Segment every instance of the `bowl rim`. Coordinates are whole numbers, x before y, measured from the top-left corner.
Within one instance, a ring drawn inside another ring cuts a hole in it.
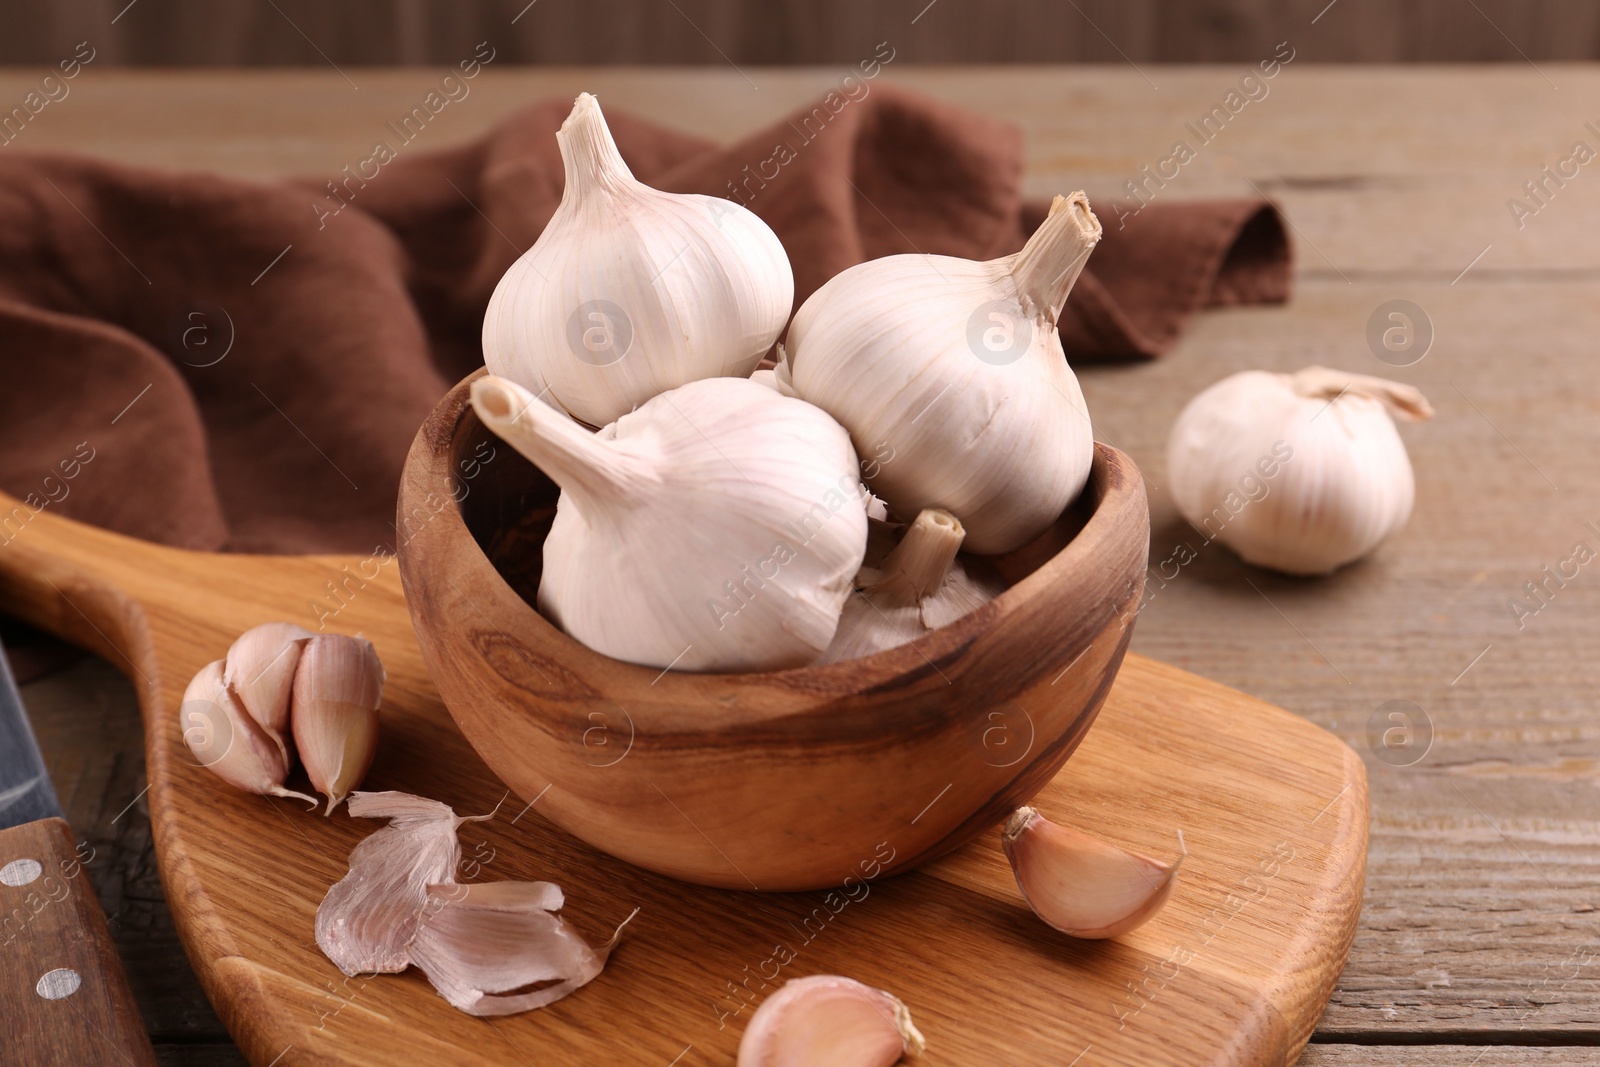
[[[404,465],[398,515],[403,519],[412,503],[414,471],[428,492],[442,492],[450,503],[422,532],[429,536],[402,540],[398,549],[405,578],[407,550],[413,541],[433,541],[441,534],[470,543],[474,570],[487,569],[499,584],[498,593],[525,607],[542,646],[580,677],[604,672],[614,692],[652,692],[653,703],[703,702],[710,696],[753,685],[821,696],[870,690],[929,668],[943,675],[940,665],[951,661],[1007,615],[1013,614],[1039,592],[1103,558],[1124,511],[1147,508],[1142,476],[1130,456],[1097,440],[1086,491],[1100,495],[1082,528],[1064,546],[1003,593],[958,620],[904,644],[856,659],[754,672],[689,672],[635,664],[597,652],[564,632],[513,589],[467,527],[458,500],[448,490],[454,441],[470,409],[470,384],[488,372],[481,366],[452,387],[425,420]],[[444,532],[432,529],[440,519],[450,528]],[[533,464],[508,446],[518,461]],[[1148,531],[1147,519],[1139,528]]]

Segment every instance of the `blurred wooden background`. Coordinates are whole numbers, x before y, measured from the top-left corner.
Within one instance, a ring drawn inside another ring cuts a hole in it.
[[[852,64],[888,40],[902,63],[1255,62],[1287,39],[1303,62],[1441,62],[1600,59],[1600,3],[1586,0],[1305,0],[885,0],[457,0],[0,0],[0,64],[50,64],[69,54],[79,40],[93,44],[97,64],[212,66],[453,64],[486,39],[497,49],[497,62],[552,64]]]

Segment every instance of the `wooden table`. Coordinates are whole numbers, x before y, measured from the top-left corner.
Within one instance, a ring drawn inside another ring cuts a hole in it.
[[[1408,380],[1432,398],[1436,420],[1404,430],[1418,474],[1417,512],[1409,528],[1371,560],[1323,581],[1287,580],[1249,569],[1213,545],[1147,604],[1133,648],[1283,705],[1343,736],[1368,758],[1374,822],[1363,922],[1342,981],[1302,1064],[1479,1066],[1589,1063],[1600,1038],[1599,891],[1600,728],[1589,693],[1600,676],[1600,573],[1584,569],[1520,627],[1509,603],[1583,541],[1600,550],[1600,467],[1593,458],[1600,390],[1591,356],[1600,319],[1600,165],[1584,168],[1518,228],[1506,201],[1593,133],[1600,69],[1541,64],[1482,69],[1289,67],[1160,193],[1171,198],[1263,192],[1280,200],[1295,230],[1298,290],[1289,306],[1205,314],[1168,359],[1081,373],[1099,436],[1133,454],[1151,481],[1154,560],[1187,538],[1164,489],[1164,434],[1184,401],[1204,385],[1240,369],[1326,364]],[[146,164],[262,175],[335,173],[435,83],[439,72],[347,70],[358,90],[336,73],[133,73],[90,69],[7,150],[69,149]],[[186,967],[163,906],[139,795],[143,785],[134,694],[104,663],[92,660],[24,688],[70,819],[104,857],[91,866],[147,1021],[168,1065],[240,1062]],[[1081,187],[1102,198],[1168,154],[1185,121],[1210,110],[1245,68],[910,69],[888,70],[889,79],[1022,124],[1028,137],[1028,190],[1040,194]],[[820,70],[644,70],[490,70],[424,136],[439,144],[473,137],[528,100],[590,89],[618,108],[726,141],[827,90],[840,72]],[[1369,316],[1394,298],[1419,304],[1436,334],[1426,358],[1404,369],[1378,362],[1366,341]],[[1414,701],[1433,736],[1425,758],[1406,767],[1368,737],[1380,704]],[[0,74],[0,99],[22,98],[35,74]]]

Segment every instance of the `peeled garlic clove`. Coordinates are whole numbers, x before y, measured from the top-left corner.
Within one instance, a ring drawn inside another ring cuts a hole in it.
[[[186,687],[179,712],[184,739],[197,761],[227,782],[246,792],[303,799],[316,806],[316,798],[282,788],[287,775],[287,763],[278,745],[250,715],[224,681],[224,663],[220,659],[203,667]]]
[[[315,788],[328,797],[327,815],[362,779],[370,766],[377,745],[378,715],[385,674],[371,642],[363,638],[328,634],[313,637],[305,644],[293,681],[291,716],[294,740],[302,762]]]
[[[1090,421],[1077,380],[1066,361],[1055,321],[1102,230],[1082,193],[1056,198],[1050,214],[1019,254],[988,262],[915,254],[887,256],[849,268],[818,289],[798,310],[787,336],[786,357],[775,374],[780,388],[822,407],[847,428],[861,455],[888,456],[869,471],[868,486],[901,518],[931,507],[948,509],[965,524],[967,551],[983,554],[1004,552],[1029,542],[1051,525],[1085,486],[1094,456]]]
[[[562,486],[556,516],[544,544],[538,608],[567,633],[596,651],[628,662],[678,670],[757,671],[810,664],[830,644],[866,546],[866,504],[848,434],[823,411],[746,379],[713,377],[660,394],[598,433],[591,433],[514,383],[490,376],[472,383],[472,404],[482,422]]]
[[[1119,848],[1097,838],[1047,821],[1032,807],[1022,807],[1011,816],[1002,832],[1002,844],[1025,900],[1042,920],[1062,933],[1085,939],[1112,938],[1137,928],[1162,908],[1175,885],[1178,864],[1169,865]]]
[[[793,274],[780,241],[761,219],[733,201],[718,197],[661,192],[637,181],[620,155],[593,96],[581,93],[557,136],[566,170],[562,200],[536,242],[500,279],[484,318],[482,341],[488,369],[549,398],[577,418],[594,426],[607,424],[660,393],[693,380],[722,375],[745,377],[756,367],[785,325],[793,304]]]
[[[247,711],[280,748],[286,768],[293,762],[288,746],[290,702],[293,676],[303,646],[314,634],[300,626],[286,622],[268,622],[251,628],[234,641],[224,660],[224,681],[237,696]]]
[[[1419,391],[1397,382],[1310,366],[1295,374],[1243,371],[1214,384],[1192,399],[1176,420],[1168,440],[1168,483],[1178,510],[1203,538],[1226,544],[1248,562],[1293,575],[1326,574],[1365,555],[1407,522],[1415,494],[1413,470],[1392,418],[1414,421],[1431,417],[1431,408]]]
[[[317,911],[314,932],[319,947],[345,974],[402,972],[411,961],[410,950],[427,898],[428,885],[452,881],[461,857],[457,827],[470,819],[457,816],[447,804],[400,792],[354,792],[347,807],[351,816],[390,819],[389,823],[362,840],[350,854],[348,873],[327,892]]]
[[[554,913],[564,905],[562,890],[551,883],[503,881],[467,885],[453,884],[431,885],[409,955],[441,995],[458,1010],[479,1016],[498,1016],[530,1010],[557,1001],[598,976],[617,937],[596,951]],[[538,982],[552,983],[534,991],[511,993]]]
[[[863,566],[856,579],[857,593],[845,604],[837,634],[820,662],[834,662],[868,655],[907,643],[956,620],[992,599],[1004,588],[998,581],[974,579],[956,556],[965,536],[962,524],[947,511],[926,508],[907,529],[898,544],[873,566]],[[869,559],[874,551],[869,534]]]
[[[908,1008],[897,997],[854,980],[836,975],[819,975],[790,980],[762,1003],[752,1018],[740,1042],[736,1067],[886,1067],[899,1062],[906,1054],[919,1055],[925,1047],[925,1040],[912,1022]]]

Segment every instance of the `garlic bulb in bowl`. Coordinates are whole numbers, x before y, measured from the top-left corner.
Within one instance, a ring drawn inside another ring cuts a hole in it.
[[[1290,375],[1248,370],[1221,380],[1195,396],[1177,418],[1168,440],[1168,482],[1179,513],[1203,536],[1226,544],[1248,562],[1292,575],[1325,574],[1366,554],[1407,522],[1414,502],[1414,472],[1392,418],[1419,421],[1432,417],[1432,409],[1419,391],[1401,383],[1314,366]]]
[[[796,313],[775,380],[779,389],[823,407],[844,425],[861,455],[889,455],[867,482],[897,516],[908,522],[928,507],[954,513],[966,530],[965,548],[980,555],[1005,552],[1031,541],[1058,517],[1086,483],[1093,456],[1091,423],[1076,379],[1067,363],[1054,322],[1102,231],[1082,193],[1055,199],[1049,216],[1018,254],[987,262],[918,254],[888,256],[849,268],[818,289]]]
[[[598,432],[590,432],[513,382],[488,375],[471,385],[472,404],[484,424],[533,462],[562,488],[554,522],[545,540],[537,607],[571,636],[607,656],[646,666],[696,671],[759,671],[806,665],[829,646],[867,545],[867,505],[848,434],[823,411],[750,380],[722,377],[699,380],[659,395]]]
[[[581,94],[557,136],[565,166],[565,185],[559,206],[534,245],[509,268],[496,287],[485,316],[481,341],[489,372],[513,380],[595,427],[609,423],[657,394],[690,381],[715,376],[748,376],[785,326],[793,303],[793,275],[781,242],[760,218],[736,203],[711,196],[662,192],[638,182],[622,159],[593,95]]]

